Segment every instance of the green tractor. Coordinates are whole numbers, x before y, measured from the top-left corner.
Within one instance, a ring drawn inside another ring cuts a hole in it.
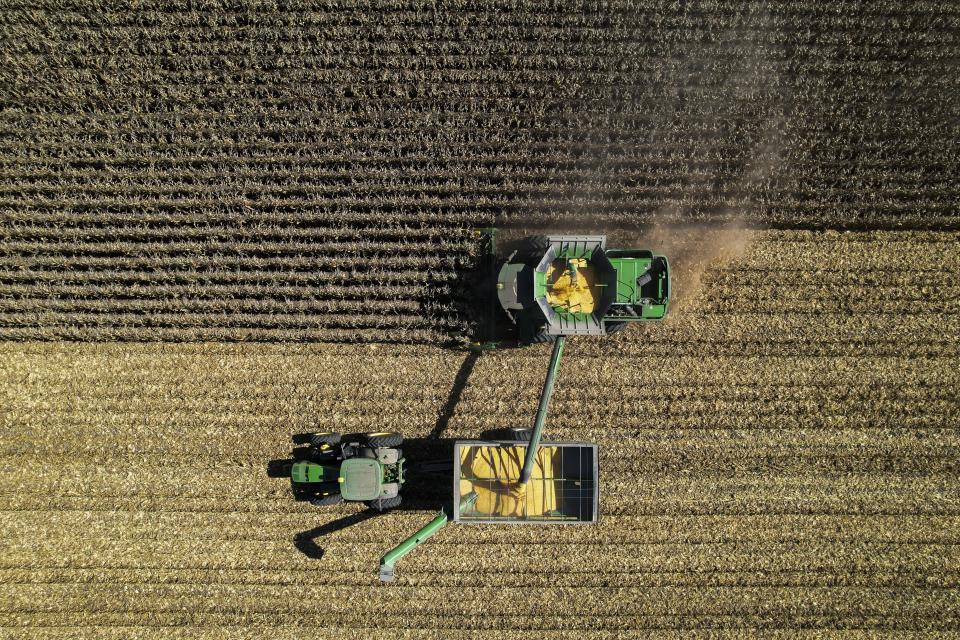
[[[497,231],[492,228],[477,231],[487,242],[485,271],[495,273],[495,302],[483,300],[488,316],[487,326],[475,348],[494,348],[504,341],[520,344],[552,342],[561,336],[604,335],[617,332],[636,322],[659,320],[667,315],[671,291],[669,265],[666,257],[644,249],[613,249],[607,247],[605,235],[536,235],[524,239],[515,250],[504,256],[497,252]]]
[[[299,500],[307,500],[316,506],[331,506],[345,501],[363,502],[379,512],[401,505],[400,491],[405,481],[405,460],[399,447],[403,441],[401,434],[385,432],[350,435],[345,437],[338,433],[324,432],[294,436],[294,443],[301,444],[305,439],[310,446],[299,449],[298,458],[291,466],[290,477],[294,496]]]

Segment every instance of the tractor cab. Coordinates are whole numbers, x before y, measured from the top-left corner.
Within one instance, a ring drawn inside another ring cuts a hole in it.
[[[341,484],[340,490],[344,500],[353,501],[363,501],[372,500],[380,496],[382,490],[384,473],[381,465],[377,460],[369,458],[352,458],[342,462],[339,480]]]
[[[294,495],[317,506],[330,506],[345,501],[365,502],[377,511],[394,508],[401,503],[400,490],[405,481],[405,460],[398,446],[403,442],[401,434],[385,432],[347,435],[345,439],[340,433],[324,432],[294,436],[295,443],[306,439],[310,446],[300,450],[301,458],[291,466],[290,478]]]

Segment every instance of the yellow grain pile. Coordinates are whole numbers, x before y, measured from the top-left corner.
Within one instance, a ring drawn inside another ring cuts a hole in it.
[[[548,287],[547,300],[554,307],[559,307],[574,313],[592,313],[595,306],[595,302],[599,295],[596,284],[596,275],[593,269],[586,260],[576,260],[577,272],[576,282],[574,282],[573,272],[565,260],[557,260],[549,265],[546,274],[547,283],[553,283]]]
[[[461,478],[460,487],[461,497],[476,491],[478,496],[474,511],[487,515],[507,517],[537,517],[556,509],[556,491],[553,476],[558,451],[557,447],[541,447],[537,453],[530,481],[525,485],[518,484],[526,452],[526,447],[479,446],[461,449]]]

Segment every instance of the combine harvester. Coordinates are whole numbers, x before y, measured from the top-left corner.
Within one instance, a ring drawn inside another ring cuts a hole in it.
[[[480,297],[487,314],[480,341],[473,344],[475,349],[495,348],[505,343],[527,344],[551,342],[568,336],[603,335],[617,332],[636,322],[662,319],[666,315],[670,293],[669,265],[666,258],[645,250],[607,249],[605,236],[534,236],[527,239],[504,259],[498,255],[496,229],[479,230],[486,244],[485,259],[481,271],[496,273],[496,302]]]
[[[604,335],[618,331],[633,322],[663,319],[667,312],[670,293],[669,267],[666,258],[644,250],[606,249],[606,236],[533,236],[506,257],[497,255],[496,229],[479,230],[487,245],[485,265],[488,285],[480,297],[488,311],[483,335],[470,346],[477,351],[539,343],[553,343],[552,355],[532,428],[513,428],[502,439],[457,441],[454,445],[451,508],[441,510],[430,522],[383,556],[380,562],[380,579],[392,582],[396,563],[450,522],[528,524],[581,524],[598,522],[598,446],[579,442],[540,442],[567,335]],[[367,434],[343,445],[338,434],[313,434],[315,460],[295,464],[291,476],[295,488],[320,487],[312,502],[321,506],[346,500],[364,500],[374,509],[392,508],[400,503],[399,493],[405,478],[399,434]],[[315,478],[326,482],[321,484],[303,483]]]

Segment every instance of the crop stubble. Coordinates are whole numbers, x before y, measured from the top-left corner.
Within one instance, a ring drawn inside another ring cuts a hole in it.
[[[831,629],[948,632],[958,623],[960,501],[958,497],[958,341],[956,237],[949,233],[756,232],[734,262],[711,262],[700,274],[701,288],[669,322],[628,331],[615,339],[571,341],[553,404],[549,436],[601,444],[602,524],[591,528],[450,527],[404,563],[395,586],[378,587],[375,570],[377,556],[430,517],[427,503],[315,539],[325,553],[319,561],[299,552],[294,538],[356,511],[353,506],[323,512],[291,501],[285,481],[266,477],[266,461],[286,455],[290,431],[397,429],[416,439],[434,431],[463,358],[459,353],[409,345],[262,344],[10,343],[0,344],[3,378],[2,557],[0,568],[0,624],[11,633],[46,636],[51,625],[93,637],[133,626],[140,636],[173,632],[184,637],[257,636],[361,637],[372,627],[398,637],[499,637],[507,633],[562,638],[598,630],[620,635],[655,629],[682,637],[694,626],[732,634],[747,627],[816,634]],[[488,428],[527,423],[533,412],[548,353],[535,348],[480,357],[441,438],[471,437]],[[918,284],[909,310],[891,314],[886,298],[869,293],[887,275]],[[807,309],[780,291],[809,291]],[[849,298],[843,308],[820,304]]]

